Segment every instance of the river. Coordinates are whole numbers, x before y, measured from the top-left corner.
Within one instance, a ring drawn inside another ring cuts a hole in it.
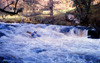
[[[88,36],[88,29],[86,27],[78,26],[77,27],[71,26],[52,25],[44,24],[29,24],[9,23],[0,23],[0,32],[4,33],[3,34],[0,38],[0,63],[8,62],[9,63],[100,63],[100,39],[95,39],[87,38]],[[31,35],[26,32],[28,31],[32,32],[37,31],[37,35],[38,34],[41,36],[35,38],[31,37]]]

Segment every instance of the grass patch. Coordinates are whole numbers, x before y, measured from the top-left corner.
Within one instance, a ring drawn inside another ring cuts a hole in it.
[[[5,19],[9,19],[7,20],[12,19],[25,19],[25,17],[24,16],[12,15],[14,16],[8,15],[3,18]],[[1,15],[0,18],[1,19],[3,19]]]
[[[65,13],[75,9],[76,8],[68,8],[70,9],[62,10],[55,10],[54,9],[53,14],[56,15],[60,13]],[[46,10],[42,12],[42,16],[49,15],[50,13],[50,11],[48,10]]]

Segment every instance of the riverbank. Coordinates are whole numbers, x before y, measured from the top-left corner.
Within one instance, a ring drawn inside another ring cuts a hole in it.
[[[49,21],[52,19],[49,17],[49,11],[44,11],[42,12],[40,13],[42,14],[35,16],[31,16],[27,17],[20,15],[11,15],[13,16],[9,15],[5,16],[4,17],[3,19],[1,15],[0,20],[1,21],[3,21],[7,23],[15,23],[13,22],[19,23],[23,23],[21,22],[27,23],[40,24],[51,24]],[[66,10],[61,10],[57,11],[59,10],[54,10],[54,20],[52,24],[56,25],[70,25],[68,26],[74,25],[70,23],[72,22],[67,23],[65,19],[65,13],[67,12],[74,13],[75,8],[71,8]],[[100,23],[99,25],[100,21],[100,17],[99,19],[100,15],[100,11],[99,13],[100,9],[100,4],[95,5],[91,6],[91,11],[88,13],[90,13],[89,16],[89,21],[88,26],[92,25],[90,26],[94,27],[95,26],[100,27]],[[84,26],[86,25],[80,24],[78,24]]]

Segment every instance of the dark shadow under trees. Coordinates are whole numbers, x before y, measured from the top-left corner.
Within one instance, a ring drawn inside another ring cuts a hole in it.
[[[73,0],[74,4],[76,7],[76,11],[77,15],[80,19],[81,20],[81,24],[86,25],[90,24],[89,23],[89,19],[90,9],[92,8],[90,8],[93,1],[94,0]]]

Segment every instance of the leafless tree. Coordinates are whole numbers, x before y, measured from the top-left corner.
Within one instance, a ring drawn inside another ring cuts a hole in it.
[[[0,11],[8,14],[14,15],[20,13],[18,12],[22,12],[22,8],[18,9],[17,10],[17,5],[19,0],[15,0],[17,1],[13,1],[11,3],[6,5],[4,8],[0,8]],[[5,10],[5,9],[9,7],[11,5],[15,5],[14,11],[14,12],[9,11]],[[4,1],[4,2],[8,2],[6,1],[8,0]],[[15,2],[15,4],[13,3]]]

